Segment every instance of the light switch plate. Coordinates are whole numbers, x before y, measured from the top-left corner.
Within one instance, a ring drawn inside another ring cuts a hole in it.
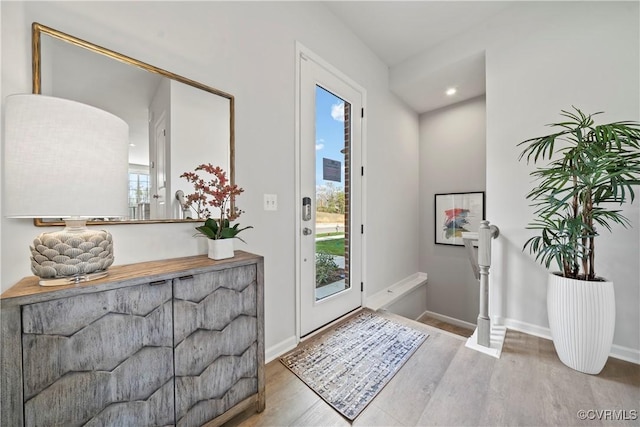
[[[275,194],[264,194],[264,210],[267,211],[277,211],[277,195]]]

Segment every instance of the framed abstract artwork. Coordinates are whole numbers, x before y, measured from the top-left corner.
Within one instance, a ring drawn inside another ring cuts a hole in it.
[[[455,193],[435,194],[434,207],[435,205],[435,243],[449,245],[464,246],[462,235],[463,232],[477,232],[479,228],[480,223],[485,217],[485,192],[467,192],[465,193]]]

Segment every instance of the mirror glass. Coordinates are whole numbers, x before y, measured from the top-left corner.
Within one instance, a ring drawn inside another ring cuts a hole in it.
[[[44,26],[33,23],[33,93],[66,98],[94,106],[116,115],[128,123],[130,135],[129,162],[129,216],[123,219],[96,218],[88,224],[105,224],[193,221],[197,220],[195,212],[181,204],[180,193],[186,195],[194,192],[193,186],[179,175],[192,170],[201,163],[211,163],[226,170],[232,184],[234,183],[234,99],[232,95]],[[36,225],[56,225],[63,224],[60,220],[36,219]]]

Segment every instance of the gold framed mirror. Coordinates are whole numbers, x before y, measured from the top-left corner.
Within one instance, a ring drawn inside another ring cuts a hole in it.
[[[235,183],[235,164],[234,99],[233,95],[86,41],[35,22],[32,25],[32,73],[33,93],[71,99],[108,111],[125,120],[130,128],[129,183],[129,215],[127,219],[96,218],[86,224],[122,224],[190,222],[203,220],[189,217],[195,214],[180,203],[179,195],[180,191],[185,195],[193,192],[192,184],[179,177],[182,173],[192,171],[200,163],[214,163],[227,171],[231,184]],[[35,226],[65,225],[61,219],[35,218]]]

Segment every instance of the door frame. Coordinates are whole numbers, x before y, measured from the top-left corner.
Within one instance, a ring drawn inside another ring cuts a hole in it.
[[[301,300],[302,278],[301,265],[302,239],[301,232],[302,226],[301,187],[300,183],[301,177],[300,158],[301,152],[301,61],[303,56],[313,61],[358,91],[362,94],[362,108],[366,111],[367,92],[364,88],[296,40],[295,47],[295,136],[294,140],[295,170],[295,198],[294,202],[295,216],[294,226],[295,244],[295,328],[296,344],[301,341]],[[361,233],[361,244],[360,275],[362,283],[366,283],[366,233]],[[366,171],[366,121],[367,115],[362,116],[361,143],[361,165]],[[362,174],[361,179],[361,214],[360,223],[365,225],[366,217],[366,174]],[[366,300],[366,285],[361,293],[361,308]],[[313,336],[313,332],[307,336]]]

